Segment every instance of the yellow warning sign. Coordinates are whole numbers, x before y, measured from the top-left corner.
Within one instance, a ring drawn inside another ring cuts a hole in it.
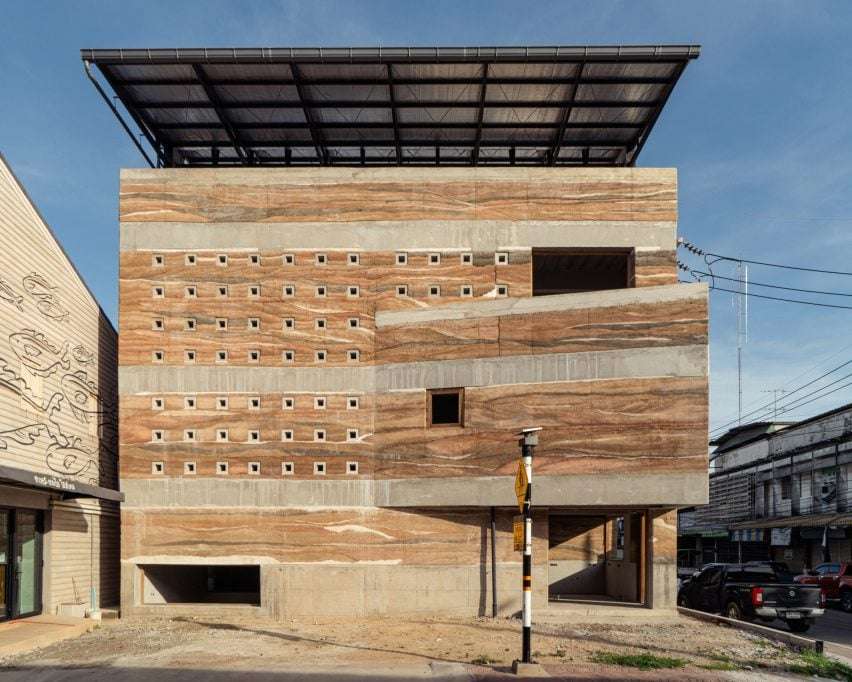
[[[524,520],[522,516],[516,516],[513,520],[513,539],[514,551],[519,552],[523,552],[524,548]]]
[[[518,502],[519,508],[522,512],[529,482],[523,460],[519,460],[517,473],[514,486]]]

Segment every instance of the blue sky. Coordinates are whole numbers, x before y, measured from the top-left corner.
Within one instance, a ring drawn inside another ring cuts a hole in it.
[[[633,43],[701,43],[702,57],[689,66],[643,152],[639,166],[677,166],[680,182],[680,234],[708,250],[762,260],[852,271],[852,125],[852,49],[847,30],[852,23],[852,3],[844,2],[465,2],[461,1],[331,2],[185,2],[156,0],[111,2],[6,2],[0,27],[0,147],[112,319],[117,318],[117,184],[119,168],[142,166],[141,158],[84,76],[78,50],[84,47],[121,47],[592,44]],[[783,387],[791,390],[852,357],[852,311],[821,309],[752,299],[750,303],[750,340],[744,351],[744,400],[747,407],[759,407],[772,398],[762,390]],[[713,293],[711,312],[711,421],[715,427],[736,417],[735,319],[730,295]],[[751,279],[805,288],[852,291],[852,279],[752,268]],[[851,387],[783,415],[795,420],[852,400]],[[812,387],[816,388],[852,371],[852,365]],[[831,301],[852,305],[852,298]]]

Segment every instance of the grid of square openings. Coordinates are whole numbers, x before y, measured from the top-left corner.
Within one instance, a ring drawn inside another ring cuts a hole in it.
[[[275,353],[265,360],[261,348],[242,349],[236,354],[227,348],[217,349],[210,358],[210,351],[188,348],[178,351],[179,358],[158,348],[151,352],[151,362],[158,363],[181,361],[185,363],[252,364],[276,364],[280,357],[281,364],[305,364],[335,362],[361,362],[360,348],[314,349],[299,353],[286,347],[279,356]],[[188,267],[211,264],[222,270],[247,264],[259,268],[264,265],[276,268],[300,265],[315,268],[337,266],[346,269],[361,267],[362,255],[358,252],[315,252],[311,251],[262,257],[259,253],[243,253],[183,254],[183,266]],[[394,264],[402,267],[414,264],[428,268],[445,265],[451,267],[489,264],[490,258],[496,268],[510,264],[510,251],[502,251],[475,255],[472,251],[443,253],[438,251],[397,251],[392,254]],[[509,297],[509,284],[499,282],[486,285],[469,283],[453,284],[427,281],[412,288],[412,284],[403,282],[392,286],[397,297],[437,299],[452,297],[468,298],[482,296]],[[322,282],[299,286],[299,277],[282,285],[281,295],[283,299],[306,295],[324,298],[341,294],[350,299],[362,298],[361,275],[356,281],[332,287]],[[285,333],[300,331],[301,324],[320,332],[333,332],[338,324],[349,331],[362,328],[360,316],[355,315],[340,321],[336,318],[319,317],[302,321],[285,316],[271,326]],[[247,297],[266,300],[275,293],[265,290],[259,282],[245,284],[213,283],[213,296],[221,298]],[[235,319],[216,317],[211,321],[215,330],[224,333],[234,330],[267,334],[269,330],[260,316]],[[178,328],[162,317],[153,317],[150,323],[154,331],[178,330],[193,332],[211,323],[210,319],[200,320],[194,317],[183,317]],[[180,285],[185,300],[209,297],[209,283],[191,283]],[[151,254],[152,268],[162,268],[181,255]],[[172,295],[171,287],[156,282],[151,289],[154,298],[166,298]],[[231,337],[222,336],[223,342]]]
[[[250,412],[259,412],[263,410],[280,410],[282,415],[300,408],[323,412],[328,409],[351,411],[358,411],[361,406],[359,395],[337,395],[333,396],[300,394],[282,396],[279,403],[275,399],[252,395],[238,395],[234,405],[233,395],[202,396],[202,409],[210,409],[211,405],[215,410],[225,412],[239,412],[244,409]],[[294,425],[280,429],[281,442],[361,443],[361,430],[356,426],[334,426],[334,435],[329,434],[328,429],[324,426],[301,428],[298,434]],[[219,443],[234,442],[233,433],[226,423],[211,429],[200,430],[191,426],[179,430],[151,429],[150,443],[165,443],[171,441],[181,441],[185,443],[199,443],[212,440]],[[199,399],[196,394],[170,398],[168,404],[166,396],[157,395],[150,398],[151,410],[155,412],[178,409],[189,410],[198,410]],[[241,422],[239,441],[251,444],[262,444],[264,440],[261,430],[252,426],[244,427]],[[268,441],[270,433],[267,429],[266,434]]]
[[[273,475],[277,473],[283,476],[305,475],[310,474],[315,476],[336,475],[358,475],[360,471],[360,462],[351,460],[341,462],[340,468],[337,461],[330,467],[327,461],[314,460],[302,464],[301,471],[294,461],[280,461],[280,470],[276,471],[274,467],[265,467],[261,461],[250,461],[246,463],[244,473],[258,476],[262,474]],[[191,460],[182,462],[182,474],[188,476],[196,476],[199,472],[199,463],[206,468],[210,467],[205,463]],[[226,476],[232,473],[231,463],[227,460],[218,460],[213,463],[212,473],[219,476]],[[177,472],[170,472],[165,462],[161,460],[151,461],[151,473],[155,475],[165,475]]]

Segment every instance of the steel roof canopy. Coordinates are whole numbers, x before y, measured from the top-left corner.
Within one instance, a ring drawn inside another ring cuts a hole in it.
[[[698,58],[700,47],[693,45],[649,46],[331,48],[81,49],[88,76],[151,166],[362,165],[633,165],[662,109],[689,60]],[[89,66],[95,65],[151,148],[152,159]]]

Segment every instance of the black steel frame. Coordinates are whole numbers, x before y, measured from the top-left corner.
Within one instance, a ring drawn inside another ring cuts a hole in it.
[[[81,50],[89,76],[142,153],[146,153],[125,120],[90,73],[90,65],[94,63],[156,155],[156,166],[203,165],[633,165],[688,62],[699,55],[698,45],[644,46],[477,48],[289,48],[157,50]],[[567,96],[560,99],[488,100],[490,85],[568,85]],[[402,77],[394,73],[394,64],[469,64],[482,65],[481,75],[466,77]],[[479,86],[475,97],[459,100],[400,100],[397,87],[422,85]],[[573,77],[508,77],[495,74],[492,64],[567,63],[578,65]],[[211,77],[208,64],[287,64],[292,78]],[[650,99],[609,98],[577,99],[583,85],[659,85],[659,95]],[[592,76],[586,66],[607,63],[652,64],[672,66],[671,76]],[[310,86],[385,86],[388,99],[323,99],[310,96]],[[302,64],[384,65],[383,77],[305,76]],[[562,109],[556,121],[489,123],[487,109]],[[473,112],[468,122],[407,122],[399,119],[401,109],[463,109]],[[319,111],[338,109],[379,109],[390,110],[390,122],[323,121]],[[207,101],[141,98],[137,89],[156,86],[181,86],[201,88]],[[305,121],[241,122],[231,112],[242,109],[299,110]],[[223,98],[217,88],[237,85],[271,89],[292,86],[297,97],[234,98]],[[573,112],[580,109],[645,111],[638,121],[571,121]],[[165,111],[182,112],[191,120],[194,112],[214,111],[214,122],[196,120],[161,122]],[[157,76],[157,66],[189,65],[194,77],[169,78]],[[121,78],[115,68],[131,64],[151,67],[152,75]],[[190,131],[225,134],[222,139],[186,139]],[[408,130],[444,131],[439,138],[406,136]],[[252,139],[252,131],[280,132],[262,140]],[[287,131],[306,131],[311,139],[291,139]],[[485,132],[504,131],[504,137],[484,136]],[[582,132],[600,132],[593,140]],[[567,147],[575,151],[570,155],[562,154]]]

